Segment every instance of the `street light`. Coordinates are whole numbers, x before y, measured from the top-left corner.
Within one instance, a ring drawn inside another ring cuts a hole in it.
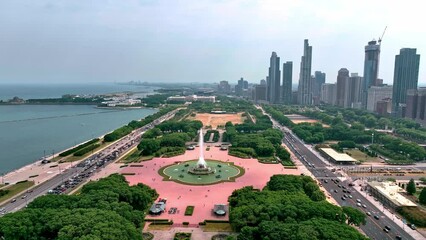
[[[371,144],[375,143],[374,142],[374,133],[372,133],[371,137],[372,135]]]

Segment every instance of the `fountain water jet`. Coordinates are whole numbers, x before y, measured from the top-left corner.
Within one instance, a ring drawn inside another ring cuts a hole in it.
[[[188,172],[192,174],[206,175],[208,174],[215,173],[215,169],[213,169],[210,167],[208,167],[206,162],[204,158],[203,134],[202,127],[199,132],[199,145],[200,153],[199,158],[197,162],[196,166],[189,169]]]

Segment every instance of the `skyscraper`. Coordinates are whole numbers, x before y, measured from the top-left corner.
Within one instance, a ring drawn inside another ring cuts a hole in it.
[[[326,78],[326,74],[320,71],[315,71],[314,77],[313,88],[313,97],[317,97],[320,98],[321,92],[321,85],[325,83]]]
[[[272,54],[270,59],[269,76],[268,74],[269,80],[268,90],[269,92],[269,102],[275,104],[279,103],[280,101],[280,91],[281,93],[280,84],[280,59],[275,52],[272,52]]]
[[[416,48],[402,48],[399,55],[396,55],[395,60],[394,76],[393,87],[392,110],[394,116],[398,116],[403,117],[402,113],[401,108],[406,102],[407,90],[412,89],[417,89],[418,82],[420,55],[416,53]]]
[[[420,88],[418,89],[410,89],[407,91],[406,110],[405,117],[408,118],[412,119],[421,124],[424,126],[426,125],[426,88]]]
[[[287,61],[287,62],[283,64],[283,75],[282,94],[282,103],[287,104],[291,104],[292,102],[292,74],[293,64],[291,61]]]
[[[347,108],[348,103],[347,96],[349,85],[349,70],[345,68],[341,68],[338,72],[337,80],[336,85],[337,83],[337,94],[336,105],[338,106]]]
[[[323,83],[321,87],[321,101],[327,104],[334,105],[335,105],[336,99],[336,84],[327,83]]]
[[[365,48],[364,72],[364,79],[362,87],[362,105],[364,109],[366,108],[367,104],[368,88],[377,84],[379,66],[380,52],[380,46],[375,40],[368,42],[368,44]]]
[[[299,77],[298,94],[298,103],[302,105],[312,105],[312,87],[311,74],[312,52],[312,46],[309,46],[309,44],[308,39],[304,39],[304,53],[302,57],[301,58],[300,73]]]
[[[349,78],[349,94],[350,106],[348,107],[355,108],[361,108],[362,104],[361,103],[361,90],[363,78],[356,73],[351,73],[351,75]]]

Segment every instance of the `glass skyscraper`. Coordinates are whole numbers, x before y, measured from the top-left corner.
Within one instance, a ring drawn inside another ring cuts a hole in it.
[[[304,54],[301,58],[301,62],[299,79],[298,92],[298,103],[302,105],[311,105],[313,104],[313,100],[312,98],[313,94],[311,74],[312,54],[312,46],[309,46],[309,44],[308,39],[304,39]]]
[[[369,88],[376,85],[378,77],[379,66],[380,54],[380,46],[375,40],[368,42],[368,44],[365,48],[364,74],[364,78],[362,86],[362,105],[364,109],[365,109],[367,105],[367,101],[368,89]]]
[[[416,48],[402,48],[399,55],[396,55],[395,59],[394,78],[393,83],[392,106],[392,112],[394,116],[403,116],[401,109],[405,104],[407,95],[407,90],[413,89],[417,89],[418,85],[419,65],[420,59],[420,55],[416,53]]]
[[[292,102],[292,76],[293,64],[291,61],[287,61],[287,62],[283,64],[283,74],[282,99],[282,103],[287,104],[291,104]]]

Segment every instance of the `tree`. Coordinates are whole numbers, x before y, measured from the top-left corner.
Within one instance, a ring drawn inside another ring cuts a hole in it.
[[[413,195],[415,192],[416,194],[416,186],[414,180],[415,179],[410,179],[409,184],[408,182],[406,190],[408,194]]]
[[[160,144],[158,140],[154,139],[144,139],[146,138],[142,139],[138,146],[138,148],[141,152],[142,150],[142,155],[146,156],[151,155],[160,149]]]
[[[357,209],[350,207],[343,206],[342,208],[347,218],[348,222],[348,224],[353,224],[357,226],[364,225],[366,224],[366,215],[362,212]]]
[[[422,204],[426,204],[426,187],[424,188],[423,188],[419,196],[419,202]]]

